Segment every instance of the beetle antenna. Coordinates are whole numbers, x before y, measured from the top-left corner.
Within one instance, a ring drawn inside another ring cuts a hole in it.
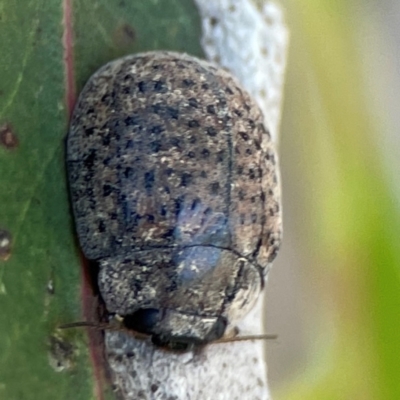
[[[98,330],[118,331],[126,333],[138,339],[148,339],[151,335],[141,333],[130,329],[129,330],[119,324],[102,323],[87,321],[79,321],[75,322],[61,325],[57,328],[62,329],[79,328],[83,327],[92,328]]]
[[[127,333],[138,339],[148,339],[150,335],[145,334],[128,329],[124,328],[123,326],[106,323],[100,323],[88,321],[80,321],[66,324],[64,324],[58,327],[60,329],[65,329],[85,327],[92,328],[99,330],[119,331]],[[276,340],[279,336],[275,334],[261,334],[259,335],[249,335],[228,337],[222,338],[209,343],[209,345],[214,344],[220,344],[225,343],[245,341],[260,340]]]
[[[112,329],[112,328],[109,323],[101,323],[86,321],[77,321],[79,322],[75,322],[61,325],[57,328],[62,329],[66,329],[82,327],[87,327],[94,328],[100,330],[108,329]]]
[[[275,334],[261,334],[259,335],[248,335],[244,336],[228,337],[219,339],[210,343],[211,344],[216,344],[234,342],[244,341],[259,340],[276,340],[279,336]]]

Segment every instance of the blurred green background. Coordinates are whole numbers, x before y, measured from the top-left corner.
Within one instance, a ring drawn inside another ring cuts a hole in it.
[[[286,0],[282,2],[286,10],[286,19],[291,35],[281,132],[280,152],[282,169],[285,235],[282,249],[270,275],[267,291],[267,331],[279,334],[277,343],[268,342],[268,371],[274,400],[315,399],[400,399],[400,227],[399,152],[400,146],[399,117],[399,83],[400,1],[317,0],[311,1]]]

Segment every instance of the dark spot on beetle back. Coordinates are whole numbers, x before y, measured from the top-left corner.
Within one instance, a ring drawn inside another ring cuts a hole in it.
[[[157,103],[156,104],[152,104],[151,106],[152,112],[156,114],[160,114],[162,112],[163,108],[161,104]]]
[[[189,87],[193,86],[194,85],[194,81],[190,79],[184,79],[182,82],[184,86]]]
[[[171,107],[167,107],[167,114],[170,118],[175,119],[177,120],[179,116],[179,111],[176,109]]]
[[[208,105],[206,108],[207,112],[210,114],[216,114],[215,106],[213,105]]]
[[[131,115],[133,116],[129,116],[124,119],[124,124],[127,126],[133,126],[140,125],[141,119],[140,121],[140,117],[136,115]]]
[[[204,158],[208,158],[210,154],[210,151],[209,150],[205,148],[206,149],[203,149],[201,153],[203,157]]]
[[[161,216],[165,216],[167,213],[167,209],[166,205],[163,204],[160,208],[160,214]]]
[[[98,225],[98,231],[102,233],[105,232],[106,229],[104,221],[100,221]]]
[[[239,132],[239,134],[242,138],[243,140],[247,141],[249,138],[248,134],[245,132]]]
[[[151,153],[158,153],[160,151],[162,144],[161,146],[161,141],[157,140],[150,142],[149,147]]]
[[[106,94],[102,96],[101,101],[103,103],[108,103],[111,97],[109,94]],[[89,109],[87,112],[87,114],[89,114],[93,113],[94,110],[93,109]]]
[[[161,125],[155,125],[157,126],[153,126],[150,130],[151,133],[158,134],[164,131],[166,129]]]
[[[196,120],[191,120],[188,122],[188,126],[191,128],[195,128],[200,126],[200,123]]]
[[[188,98],[188,103],[190,107],[196,108],[198,107],[198,103],[196,99],[194,98],[190,98],[189,100]]]
[[[192,203],[190,208],[192,212],[194,210],[200,205],[201,201],[199,198],[195,198],[197,199],[194,199]]]
[[[153,188],[155,180],[155,175],[154,171],[148,171],[150,172],[146,172],[144,176],[144,187],[146,190],[146,191],[150,192]]]
[[[129,139],[131,140],[128,140],[126,144],[125,149],[130,149],[134,148],[134,144],[133,140]]]
[[[174,172],[174,169],[169,167],[170,168],[166,168],[165,172],[167,176],[171,176]]]
[[[93,150],[91,150],[88,156],[85,158],[84,163],[85,167],[89,169],[92,169],[96,160],[96,152]]]
[[[85,131],[86,136],[90,136],[93,135],[95,128],[93,127],[89,128],[88,127]]]
[[[239,117],[242,117],[243,115],[243,114],[240,110],[236,109],[234,109],[234,113]]]
[[[158,92],[163,92],[163,93],[167,91],[167,87],[165,83],[166,82],[160,81],[155,81],[154,84],[154,90]]]
[[[127,167],[126,169],[125,167],[124,173],[124,177],[127,179],[131,178],[133,175],[133,170],[134,172],[133,168],[129,167]]]
[[[219,98],[218,102],[221,107],[225,107],[227,104],[227,103],[226,99],[222,98]]]
[[[210,186],[210,190],[211,194],[218,194],[220,187],[220,186],[219,182],[213,182]]]
[[[220,163],[224,161],[225,157],[225,152],[222,150],[218,152],[217,155],[217,162]]]
[[[154,223],[155,219],[154,215],[150,214],[146,214],[146,219],[148,223]]]
[[[139,81],[141,82],[137,82],[139,83],[137,84],[139,92],[144,93],[146,92],[146,82],[143,81]]]
[[[181,179],[180,186],[185,187],[189,186],[192,182],[192,178],[193,178],[191,174],[187,173],[183,173],[181,177]]]
[[[215,137],[217,134],[217,130],[213,127],[207,127],[206,129],[207,135],[211,137]]]
[[[181,212],[184,200],[184,198],[182,197],[177,197],[179,198],[175,199],[175,214],[178,216],[180,213]]]
[[[106,197],[110,195],[112,191],[112,186],[111,186],[107,184],[105,185],[103,185],[103,196]]]
[[[172,146],[180,148],[181,143],[180,139],[176,137],[172,137],[170,140],[170,142]]]
[[[250,119],[249,118],[248,123],[251,129],[254,129],[255,128],[255,124],[254,120]]]
[[[103,136],[102,139],[102,143],[104,146],[108,146],[110,144],[111,138],[109,134],[107,134]]]

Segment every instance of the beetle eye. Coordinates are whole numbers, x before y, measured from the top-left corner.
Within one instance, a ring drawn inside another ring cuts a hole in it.
[[[146,309],[140,309],[132,314],[128,315],[124,317],[123,322],[124,326],[128,329],[147,334],[152,334],[155,327],[158,323],[160,319],[160,310],[152,308]]]

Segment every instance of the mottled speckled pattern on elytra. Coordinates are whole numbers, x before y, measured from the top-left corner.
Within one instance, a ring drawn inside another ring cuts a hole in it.
[[[71,194],[77,231],[83,252],[88,259],[100,261],[99,287],[109,312],[127,316],[141,309],[163,310],[151,324],[150,334],[164,338],[203,343],[214,340],[225,332],[225,321],[231,326],[252,307],[263,285],[263,274],[276,255],[281,240],[281,220],[277,158],[259,108],[231,75],[209,63],[186,55],[168,52],[150,52],[125,57],[107,64],[93,75],[81,93],[73,115],[67,143],[67,159]]]

